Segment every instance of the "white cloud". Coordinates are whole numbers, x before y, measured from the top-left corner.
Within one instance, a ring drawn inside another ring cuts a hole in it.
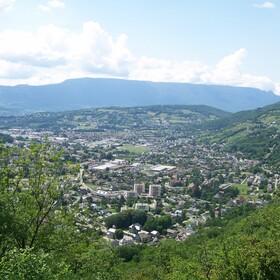
[[[176,82],[180,82],[199,83],[201,80],[201,76],[209,71],[209,67],[199,62],[195,61],[181,61],[183,62],[175,61],[169,61],[143,57],[134,60],[136,62],[130,73],[130,79],[146,80],[159,81]]]
[[[33,33],[16,30],[5,30],[0,33],[0,84],[17,84],[21,83],[34,84],[43,84],[59,82],[69,78],[88,77],[112,77],[142,80],[197,83],[204,84],[218,84],[253,87],[267,90],[271,90],[280,95],[280,83],[276,83],[266,77],[252,75],[242,72],[242,65],[247,54],[246,50],[242,48],[231,54],[222,58],[215,66],[210,66],[198,61],[176,61],[134,56],[126,46],[127,38],[126,34],[121,34],[118,38],[114,38],[96,22],[88,22],[83,25],[81,32],[75,32],[52,25],[43,26]]]
[[[12,8],[15,1],[16,0],[0,0],[0,11],[8,11]]]
[[[81,32],[77,33],[51,25],[44,26],[38,29],[36,33],[27,32],[15,30],[6,30],[0,33],[0,67],[3,67],[0,83],[5,83],[5,78],[10,79],[12,72],[2,65],[5,63],[17,64],[24,67],[29,67],[32,71],[33,75],[27,81],[17,80],[19,75],[15,75],[15,83],[22,82],[27,83],[38,84],[53,82],[57,82],[71,77],[94,76],[103,76],[128,77],[128,68],[133,59],[132,55],[126,46],[127,35],[122,34],[115,40],[106,31],[102,29],[98,23],[93,22],[89,22],[84,24]],[[7,75],[5,76],[5,69],[7,69]]]
[[[246,58],[247,52],[244,48],[243,48],[223,58],[213,67],[209,66],[197,61],[171,61],[161,60],[143,57],[137,60],[136,66],[130,70],[130,79],[176,82],[180,82],[204,84],[214,84],[238,86],[251,87],[269,91],[271,90],[280,95],[280,88],[279,84],[273,82],[273,81],[266,77],[250,75],[242,72],[242,68],[243,60]]]
[[[43,11],[48,11],[52,9],[53,8],[64,8],[65,4],[65,3],[59,0],[51,0],[53,1],[49,1],[47,4],[43,5],[38,5],[38,8]]]
[[[261,4],[254,4],[254,7],[259,8],[272,9],[276,7],[274,3],[270,2],[265,2]]]
[[[31,69],[28,67],[21,66],[20,64],[16,63],[9,62],[1,60],[0,61],[0,79],[4,78],[5,79],[27,79],[31,77],[32,75]]]
[[[239,84],[242,77],[242,73],[240,71],[240,67],[242,66],[243,60],[246,56],[247,51],[246,50],[242,48],[234,53],[225,57],[212,69],[210,77],[209,82],[220,84],[227,84],[237,85]]]

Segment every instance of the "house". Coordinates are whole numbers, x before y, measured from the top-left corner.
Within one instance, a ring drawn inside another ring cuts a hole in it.
[[[176,230],[168,229],[167,228],[167,232],[166,236],[171,237],[176,237],[177,233],[177,231]]]
[[[140,230],[142,231],[138,232],[138,234],[140,238],[141,242],[146,242],[150,241],[152,237],[150,233],[148,231]]]
[[[115,238],[116,228],[109,228],[106,235],[107,235],[108,238],[113,239]]]
[[[126,237],[126,236],[131,237],[134,241],[138,242],[142,241],[141,240],[138,234],[136,233],[129,232],[127,231],[123,231],[123,236]]]
[[[154,239],[154,237],[159,237],[159,235],[160,235],[158,231],[154,230],[152,232],[151,230],[151,235]]]
[[[133,237],[125,235],[119,242],[119,245],[123,246],[127,245],[131,245],[134,244],[134,240]]]
[[[137,232],[141,231],[141,225],[137,223],[138,224],[133,224],[129,226],[129,231],[133,233],[139,233]]]

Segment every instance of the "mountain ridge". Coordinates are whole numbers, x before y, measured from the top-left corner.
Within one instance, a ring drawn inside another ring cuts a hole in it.
[[[207,85],[183,83],[157,82],[116,79],[95,78],[81,78],[66,80],[62,83],[39,86],[22,85],[12,86],[0,86],[0,104],[3,112],[6,114],[5,110],[17,113],[22,112],[29,113],[41,111],[60,111],[96,107],[120,106],[123,107],[142,106],[161,105],[205,105],[231,112],[254,109],[258,107],[262,107],[280,101],[280,97],[273,93],[251,88],[227,86],[221,85]]]

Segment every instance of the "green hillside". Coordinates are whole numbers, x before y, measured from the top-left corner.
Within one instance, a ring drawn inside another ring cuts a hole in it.
[[[277,169],[279,166],[280,144],[280,103],[278,103],[254,110],[236,113],[226,118],[224,118],[205,124],[203,127],[211,132],[211,136],[206,139],[212,143],[226,143],[228,151],[237,151],[243,153],[247,156],[263,161],[265,163],[274,164]]]
[[[117,107],[100,108],[61,112],[38,113],[19,117],[0,117],[0,128],[4,129],[9,128],[21,128],[44,129],[54,130],[73,129],[83,131],[102,131],[110,129],[116,130],[133,129],[150,129],[190,124],[196,124],[211,120],[215,120],[230,115],[230,113],[214,108],[202,105],[161,105],[163,106],[131,107],[127,108]]]

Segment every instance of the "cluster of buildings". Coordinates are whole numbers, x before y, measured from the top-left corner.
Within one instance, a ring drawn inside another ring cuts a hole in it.
[[[139,129],[118,131],[108,130],[98,133],[85,133],[68,129],[62,130],[58,133],[46,130],[37,131],[30,129],[11,129],[2,132],[15,136],[15,144],[23,145],[27,141],[32,140],[43,141],[47,138],[55,145],[64,150],[64,160],[74,162],[80,165],[81,171],[78,177],[73,179],[75,187],[64,198],[64,203],[68,205],[78,203],[81,210],[90,210],[90,216],[88,223],[95,228],[104,222],[104,218],[126,209],[132,209],[146,211],[150,216],[157,215],[170,215],[173,220],[173,227],[168,230],[165,236],[181,240],[193,234],[197,225],[206,223],[209,218],[222,217],[231,207],[235,207],[243,203],[262,206],[272,197],[279,186],[279,176],[267,167],[256,173],[252,173],[252,168],[259,165],[259,161],[247,159],[241,154],[228,153],[224,144],[205,144],[195,141],[195,137],[182,130],[172,130],[166,126],[164,130],[148,129]],[[124,231],[122,239],[115,239],[116,228],[102,230],[107,239],[121,245],[143,242],[152,243],[163,237],[155,232],[146,232],[137,225],[130,225],[133,227]],[[129,152],[121,148],[124,144],[149,147],[145,152]],[[225,198],[227,191],[237,186],[247,190],[234,197]],[[199,197],[208,194],[207,199]]]
[[[125,198],[137,198],[138,196],[141,198],[152,197],[150,198],[157,197],[161,197],[161,192],[162,186],[158,184],[150,184],[149,187],[148,192],[147,194],[145,184],[136,184],[138,183],[134,184],[134,190],[132,191],[125,191],[125,195],[124,193]]]

